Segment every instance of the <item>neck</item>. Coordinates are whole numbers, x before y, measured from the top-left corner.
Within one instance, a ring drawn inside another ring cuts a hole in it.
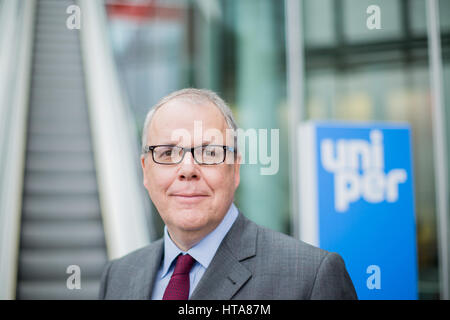
[[[167,230],[170,238],[178,248],[184,252],[186,252],[194,246],[210,233],[214,229],[210,230],[202,230],[202,232],[182,231],[178,231],[178,232],[167,227]]]

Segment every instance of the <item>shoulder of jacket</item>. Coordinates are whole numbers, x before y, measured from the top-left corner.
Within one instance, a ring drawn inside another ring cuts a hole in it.
[[[143,259],[147,260],[150,255],[156,254],[156,252],[162,248],[163,239],[161,238],[141,248],[135,250],[121,257],[114,259],[109,262],[112,265],[131,265],[131,266],[135,265],[140,266]]]
[[[258,243],[263,249],[281,253],[288,254],[291,256],[296,256],[301,259],[317,261],[319,264],[330,252],[312,245],[288,235],[262,226],[257,225],[258,229]]]

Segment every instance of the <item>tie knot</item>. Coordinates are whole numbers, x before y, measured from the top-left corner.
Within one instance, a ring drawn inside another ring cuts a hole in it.
[[[173,275],[180,274],[188,274],[196,260],[193,258],[188,254],[184,255],[180,254],[177,258],[177,259]]]

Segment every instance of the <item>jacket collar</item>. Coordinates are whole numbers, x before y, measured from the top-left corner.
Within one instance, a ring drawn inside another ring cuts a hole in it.
[[[235,222],[219,247],[215,256],[191,296],[191,300],[198,300],[211,299],[224,300],[231,299],[237,292],[250,278],[253,274],[240,262],[256,255],[257,226],[243,216],[241,211]]]
[[[153,243],[148,247],[149,252],[143,255],[143,261],[139,261],[139,268],[137,268],[134,275],[131,275],[130,289],[131,293],[130,299],[135,300],[149,300],[153,289],[153,285],[161,263],[163,256],[163,239],[159,239]]]

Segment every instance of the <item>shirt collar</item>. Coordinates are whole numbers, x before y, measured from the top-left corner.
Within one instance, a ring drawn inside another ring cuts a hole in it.
[[[173,261],[180,253],[184,254],[188,253],[199,263],[206,269],[209,265],[215,254],[220,244],[238,216],[238,210],[233,202],[219,225],[210,233],[194,246],[185,252],[179,249],[171,239],[168,233],[167,226],[164,227],[164,258],[163,267],[161,275],[163,279],[167,274]]]

